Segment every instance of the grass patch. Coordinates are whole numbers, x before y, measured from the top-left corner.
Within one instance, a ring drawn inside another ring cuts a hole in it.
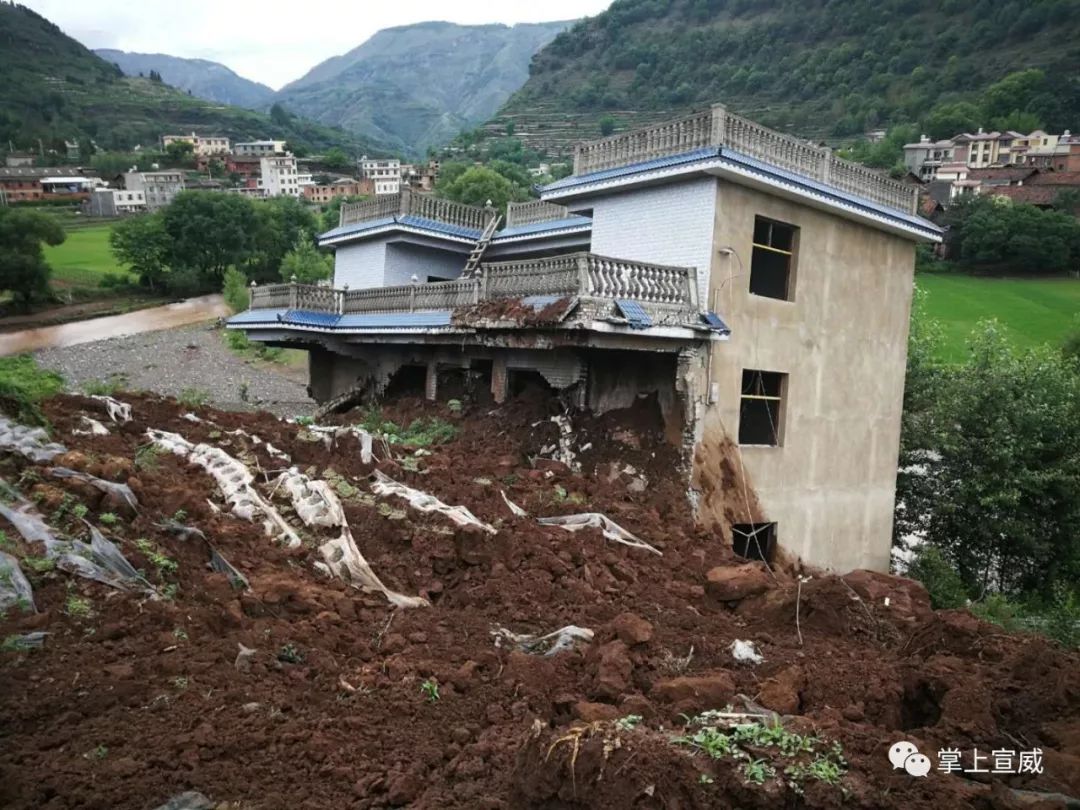
[[[102,282],[108,276],[133,284],[137,284],[138,278],[125,267],[117,262],[109,247],[110,225],[96,225],[68,231],[64,242],[60,245],[44,247],[45,257],[52,269],[51,282],[63,289],[92,289],[98,297],[110,297],[116,294],[125,294],[130,292],[122,282],[118,287],[103,287]]]
[[[28,424],[43,425],[46,421],[39,407],[40,401],[61,392],[64,386],[64,379],[54,372],[41,369],[30,355],[0,358],[0,409],[20,422]]]
[[[186,388],[182,390],[177,398],[179,402],[187,407],[192,408],[200,407],[206,405],[210,398],[209,392],[202,389],[194,388]]]
[[[1072,326],[1072,319],[1080,309],[1080,280],[1068,278],[989,278],[949,272],[927,272],[916,275],[916,284],[926,292],[926,314],[941,324],[943,335],[940,359],[950,363],[961,363],[967,355],[966,343],[979,320],[996,319],[1004,326],[1012,344],[1022,349],[1048,343],[1059,347]]]
[[[368,410],[363,420],[357,426],[375,435],[383,437],[387,442],[408,447],[420,448],[449,442],[457,436],[457,429],[454,425],[437,417],[421,417],[412,421],[407,427],[403,427],[392,421],[383,417],[379,409],[373,408]]]
[[[139,538],[134,542],[139,551],[156,570],[160,580],[167,576],[176,574],[179,568],[177,561],[169,557],[162,552],[149,540],[145,538]]]

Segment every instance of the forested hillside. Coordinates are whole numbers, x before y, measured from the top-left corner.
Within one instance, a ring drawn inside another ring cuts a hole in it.
[[[506,103],[491,129],[513,122],[518,136],[535,146],[557,146],[564,135],[596,130],[604,114],[612,115],[618,128],[716,101],[774,126],[810,136],[841,138],[892,124],[919,122],[937,106],[980,100],[982,91],[1012,72],[1041,67],[1044,80],[1026,87],[1006,114],[1025,111],[1053,130],[1080,126],[1080,0],[656,0],[616,0],[606,12],[578,23],[534,56],[529,82]]]
[[[215,133],[242,140],[257,137],[284,138],[295,145],[317,150],[336,145],[354,151],[379,151],[379,143],[308,121],[277,110],[268,115],[199,99],[159,81],[124,77],[120,70],[62,32],[57,26],[24,6],[0,3],[0,141],[18,147],[36,146],[39,137],[46,147],[61,145],[63,140],[93,140],[102,148],[127,149],[139,144],[152,144],[165,131]]]

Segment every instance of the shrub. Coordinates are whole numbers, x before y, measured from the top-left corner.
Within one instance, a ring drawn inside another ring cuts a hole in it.
[[[222,293],[226,303],[234,313],[248,309],[250,299],[247,278],[242,272],[234,267],[230,267],[224,272]]]
[[[28,424],[45,424],[45,419],[38,404],[41,400],[54,395],[63,390],[64,382],[62,377],[54,372],[40,369],[34,359],[28,355],[0,358],[0,409],[19,421]]]
[[[968,600],[968,595],[960,576],[944,557],[940,549],[932,545],[925,544],[919,550],[917,555],[908,568],[907,576],[920,581],[928,591],[932,606],[936,609],[952,609],[964,607]]]

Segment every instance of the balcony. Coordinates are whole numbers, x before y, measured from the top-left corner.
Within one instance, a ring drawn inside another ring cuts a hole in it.
[[[251,287],[251,310],[279,309],[342,315],[361,313],[444,311],[495,300],[542,296],[632,300],[663,310],[697,316],[698,308],[698,288],[695,268],[666,266],[611,258],[588,253],[574,253],[549,258],[482,264],[476,277],[443,282],[352,290],[290,283]]]
[[[859,164],[837,158],[831,150],[773,130],[729,112],[721,105],[715,105],[709,110],[657,125],[578,144],[574,154],[574,175],[578,176],[707,148],[725,148],[893,209],[914,215],[917,210],[918,190]]]
[[[374,199],[342,204],[340,214],[339,227],[390,217],[398,219],[410,216],[431,220],[481,232],[496,213],[493,209],[467,205],[435,197],[431,195],[416,193],[406,188],[397,194],[376,196]]]

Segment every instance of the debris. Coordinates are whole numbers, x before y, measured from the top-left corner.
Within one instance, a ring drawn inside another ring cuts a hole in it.
[[[109,430],[99,421],[84,415],[80,417],[81,422],[85,427],[72,430],[72,435],[81,435],[98,436],[109,435]]]
[[[763,568],[754,562],[738,565],[715,566],[707,572],[705,587],[708,594],[721,601],[736,601],[765,592],[772,586],[772,582]]]
[[[628,546],[642,549],[662,556],[662,552],[651,545],[641,540],[612,521],[606,516],[600,513],[593,512],[572,515],[541,518],[537,521],[542,525],[557,526],[566,530],[575,532],[583,528],[600,528],[605,537],[611,540]]]
[[[246,647],[243,643],[237,642],[238,649],[238,653],[235,659],[234,664],[235,669],[242,672],[249,672],[252,667],[254,657],[256,653],[255,649]]]
[[[729,645],[729,649],[734,659],[740,663],[747,663],[758,664],[763,663],[765,659],[758,651],[755,645],[752,641],[748,641],[736,639]]]
[[[252,522],[261,514],[265,519],[264,524],[267,533],[287,547],[295,548],[301,545],[301,539],[280,514],[258,494],[254,487],[254,476],[246,466],[220,449],[203,443],[195,445],[177,434],[148,428],[147,435],[154,444],[177,455],[188,459],[190,463],[203,467],[215,480],[235,515]]]
[[[33,589],[21,569],[18,560],[9,554],[0,550],[0,613],[13,606],[20,605],[28,612],[36,612],[33,599]]]
[[[120,422],[125,423],[131,421],[132,417],[132,409],[130,404],[121,402],[109,396],[103,395],[93,395],[90,398],[103,403],[110,418],[114,422]]]
[[[209,565],[211,569],[217,572],[225,574],[234,588],[241,589],[250,590],[250,584],[247,578],[237,569],[231,564],[211,545],[210,547],[211,556]]]
[[[164,804],[159,806],[154,810],[213,810],[217,805],[201,793],[194,791],[187,791],[171,798]]]
[[[337,439],[343,436],[352,435],[356,436],[361,442],[361,461],[366,464],[371,463],[373,459],[372,450],[373,436],[367,431],[355,426],[329,426],[309,425],[305,428],[311,435],[321,439],[328,450],[332,448]]]
[[[230,435],[239,436],[248,439],[255,447],[263,446],[268,454],[272,456],[288,463],[290,459],[289,455],[275,447],[268,442],[265,442],[258,436],[239,428],[231,431],[225,431]]]
[[[187,526],[171,518],[165,519],[167,520],[153,525],[164,530],[184,541],[188,541],[194,538],[200,540],[207,541],[206,534],[196,527]]]
[[[500,493],[504,501],[512,513],[517,517],[527,517],[528,513],[524,509],[508,499],[504,491],[500,490]]]
[[[31,428],[12,421],[0,415],[0,450],[14,452],[19,454],[37,463],[47,463],[57,456],[66,452],[67,448],[60,444],[49,441],[48,433],[42,428],[38,427]]]
[[[64,467],[54,467],[49,469],[49,474],[55,478],[64,479],[73,479],[87,483],[110,497],[117,505],[122,505],[133,513],[138,511],[138,501],[134,493],[128,485],[105,480],[89,474]]]
[[[394,496],[403,498],[414,508],[423,512],[438,512],[450,518],[454,523],[464,526],[468,525],[475,526],[491,534],[496,534],[497,530],[492,526],[479,520],[464,506],[449,506],[433,496],[395,481],[377,469],[374,473],[376,481],[370,486],[376,494],[383,497]]]
[[[517,634],[505,628],[498,628],[492,631],[496,647],[500,648],[507,645],[512,646],[524,652],[535,655],[552,656],[569,649],[579,642],[587,643],[592,641],[595,631],[573,625],[568,625],[545,635]]]
[[[42,648],[46,637],[48,633],[44,631],[36,631],[12,636],[4,638],[4,648],[16,651],[27,651]]]
[[[332,487],[325,481],[312,479],[301,473],[297,467],[291,467],[276,479],[275,490],[278,486],[288,494],[298,515],[307,526],[341,527],[346,523],[343,508]]]

